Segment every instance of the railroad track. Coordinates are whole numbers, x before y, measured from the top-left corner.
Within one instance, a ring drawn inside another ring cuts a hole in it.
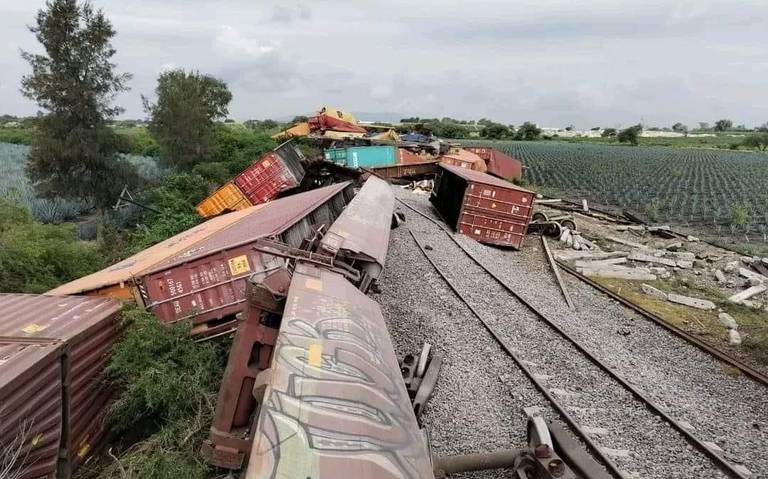
[[[701,439],[613,369],[595,356],[584,346],[524,299],[511,287],[491,271],[455,238],[442,223],[404,201],[398,200],[406,207],[430,222],[434,227],[410,232],[420,251],[461,301],[465,303],[481,323],[559,413],[562,418],[615,477],[724,477],[745,478],[750,477],[745,470],[729,461],[719,452]]]

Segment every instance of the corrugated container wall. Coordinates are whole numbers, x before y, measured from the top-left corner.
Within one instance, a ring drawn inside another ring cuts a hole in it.
[[[487,166],[484,160],[477,155],[464,149],[453,149],[449,153],[441,156],[440,161],[441,164],[451,165],[466,169],[482,172],[487,172]]]
[[[101,379],[112,348],[119,333],[119,302],[104,298],[82,297],[62,297],[15,294],[0,294],[0,356],[3,364],[0,375],[0,442],[7,443],[23,437],[25,446],[24,453],[29,455],[25,462],[23,478],[52,476],[58,468],[60,477],[66,477],[100,445],[104,435],[104,417],[113,392],[102,385]]]
[[[397,149],[393,146],[386,145],[382,146],[349,147],[344,149],[327,149],[325,155],[326,160],[351,168],[383,166],[393,165],[397,163]]]
[[[251,202],[246,198],[240,190],[234,183],[230,181],[203,200],[196,206],[196,210],[201,217],[206,218],[213,217],[225,212],[240,210],[252,206]]]
[[[441,165],[430,200],[436,208],[456,231],[483,243],[521,248],[531,218],[534,193],[515,186],[510,183],[486,174],[450,165]]]
[[[234,182],[240,190],[254,205],[271,201],[283,192],[298,187],[305,175],[305,171],[302,165],[303,155],[292,143],[286,142],[276,148],[273,152],[267,153],[234,178]]]
[[[486,162],[488,168],[487,173],[509,181],[521,179],[523,173],[521,161],[505,154],[493,148],[481,147],[463,147],[467,150],[476,154]]]
[[[296,247],[313,234],[312,228],[320,224],[328,227],[336,219],[353,196],[352,185],[346,182],[276,200],[257,209],[237,222],[155,265],[140,278],[138,286],[144,305],[163,321],[172,322],[189,318],[194,322],[193,334],[212,335],[232,330],[234,326],[234,315],[242,310],[247,277],[255,275],[256,280],[282,263],[282,259],[258,252],[253,247],[258,239],[275,236],[281,241]]]

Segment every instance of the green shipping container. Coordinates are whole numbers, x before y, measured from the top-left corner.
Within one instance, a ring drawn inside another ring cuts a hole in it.
[[[338,148],[325,150],[325,157],[327,161],[333,162],[351,168],[382,166],[396,165],[396,148],[393,146],[368,146],[366,147],[351,147],[344,149]]]

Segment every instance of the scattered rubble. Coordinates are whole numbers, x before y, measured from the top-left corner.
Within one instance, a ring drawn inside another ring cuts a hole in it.
[[[644,283],[641,286],[643,292],[648,295],[657,299],[668,300],[668,294],[654,287]]]
[[[758,284],[760,285],[752,286],[747,289],[733,295],[728,298],[729,301],[738,304],[749,304],[744,301],[760,293],[765,292],[768,288],[763,284]]]

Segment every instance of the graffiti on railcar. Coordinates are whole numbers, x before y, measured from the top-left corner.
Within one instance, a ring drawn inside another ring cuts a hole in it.
[[[364,477],[374,479],[419,478],[432,476],[424,443],[415,421],[393,350],[378,307],[361,293],[349,287],[362,298],[352,303],[320,295],[312,295],[312,301],[288,297],[268,386],[260,415],[254,451],[247,477],[260,478],[313,478]]]

